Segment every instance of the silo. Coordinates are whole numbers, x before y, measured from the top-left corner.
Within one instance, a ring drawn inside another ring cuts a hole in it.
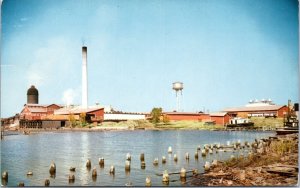
[[[34,85],[32,85],[27,91],[27,104],[38,104],[38,97],[39,93],[38,95],[38,90],[36,89]]]

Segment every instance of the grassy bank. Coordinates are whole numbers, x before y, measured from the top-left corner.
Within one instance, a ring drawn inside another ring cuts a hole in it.
[[[272,128],[281,127],[283,126],[283,118],[275,118],[269,117],[271,118],[259,117],[252,117],[251,120],[254,124],[254,127],[268,127]]]
[[[223,126],[217,125],[205,125],[204,122],[194,121],[173,121],[166,124],[161,123],[154,126],[157,128],[162,129],[189,129],[204,130],[208,130],[223,129]]]
[[[120,127],[127,128],[131,130],[138,129],[145,129],[150,130],[148,129],[165,130],[171,129],[190,130],[222,130],[225,128],[221,125],[207,125],[203,122],[195,121],[171,121],[167,123],[160,123],[154,124],[146,120],[128,120],[130,121],[112,122],[104,122],[96,126],[106,128],[115,127]],[[256,117],[252,117],[250,121],[254,122],[254,127],[264,127],[271,128],[282,127],[283,125],[283,118],[272,118]],[[95,126],[91,124],[92,125],[87,125],[83,127],[81,126],[77,126],[77,128],[91,128],[95,127]]]
[[[168,123],[162,123],[154,124],[146,120],[130,120],[132,121],[112,122],[104,122],[100,124],[98,124],[98,127],[125,127],[132,130],[135,129],[144,129],[149,130],[153,129],[158,130],[178,129],[185,130],[210,130],[223,129],[223,126],[219,125],[206,125],[202,122],[196,121],[172,121]],[[90,126],[85,126],[88,127]]]

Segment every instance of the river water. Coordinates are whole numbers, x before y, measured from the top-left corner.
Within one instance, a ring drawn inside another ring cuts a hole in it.
[[[140,130],[136,131],[121,131],[99,132],[66,132],[62,133],[50,132],[28,135],[15,135],[7,136],[1,143],[1,174],[5,169],[9,174],[7,186],[16,186],[19,182],[23,181],[26,186],[43,186],[45,178],[50,180],[50,186],[124,186],[129,183],[135,186],[144,186],[146,177],[151,177],[153,186],[162,186],[162,177],[155,174],[162,173],[165,169],[169,172],[178,172],[183,167],[187,170],[191,170],[197,168],[199,172],[203,172],[203,166],[206,160],[210,162],[214,159],[223,160],[228,158],[232,155],[239,155],[241,152],[220,152],[209,155],[203,158],[200,152],[198,160],[193,157],[198,145],[211,144],[217,143],[226,144],[227,142],[246,141],[253,142],[255,138],[262,138],[274,135],[274,132],[267,132],[235,131],[230,132],[222,131],[196,131],[198,130],[184,131],[173,130],[167,131],[147,131]],[[92,170],[86,169],[86,160],[91,159],[92,166],[97,168],[98,174],[97,179],[92,179]],[[184,186],[179,179],[179,175],[170,175],[170,186]],[[127,153],[131,153],[131,168],[130,173],[125,173],[125,162]],[[71,166],[76,167],[75,178],[75,183],[69,184],[68,177],[70,173],[69,169]],[[52,160],[56,163],[56,176],[50,178],[49,169]],[[146,168],[141,170],[140,163],[140,153],[145,153]],[[99,157],[104,157],[105,161],[104,169],[99,167],[98,160]],[[114,176],[109,174],[109,167],[114,164],[116,172]],[[153,163],[154,158],[159,158],[159,165],[154,167]],[[185,153],[189,151],[190,157],[189,161],[185,161]],[[164,164],[161,163],[162,156],[166,156],[167,162]],[[168,146],[172,146],[173,154],[168,154]],[[174,162],[173,157],[176,153],[178,157],[178,162]],[[30,176],[26,175],[28,171],[32,171],[34,175]]]

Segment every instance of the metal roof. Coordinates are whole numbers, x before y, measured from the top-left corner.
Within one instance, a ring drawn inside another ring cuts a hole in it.
[[[226,112],[214,112],[209,114],[211,115],[209,116],[222,116],[222,117],[226,115],[228,113]]]
[[[88,113],[102,109],[104,109],[103,107],[99,107],[97,108],[69,108],[71,109],[67,108],[62,108],[54,111],[54,114],[59,114],[64,115],[69,114],[73,114]]]
[[[204,115],[204,113],[189,112],[163,112],[163,114],[172,115]]]
[[[239,107],[227,108],[222,111],[227,112],[240,112],[257,111],[267,111],[278,110],[282,108],[283,107],[285,107],[285,105],[269,105],[267,106],[263,106],[247,107]]]
[[[45,108],[29,108],[30,112],[35,113],[46,113],[47,111],[47,109]]]
[[[57,104],[53,104],[55,103],[51,104],[26,104],[23,106],[34,107],[48,107],[52,105],[57,105],[55,106],[63,107],[63,105]]]

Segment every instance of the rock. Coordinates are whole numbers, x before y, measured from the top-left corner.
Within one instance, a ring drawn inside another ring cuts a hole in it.
[[[231,186],[232,184],[233,186],[233,181],[232,180],[228,180],[227,183],[227,185]]]
[[[193,169],[193,175],[197,175],[198,173],[198,169]]]
[[[246,178],[245,170],[241,170],[238,176],[238,178],[242,181],[244,181]]]
[[[127,187],[131,187],[133,185],[131,181],[130,181],[124,185]]]
[[[223,177],[222,177],[219,182],[219,184],[222,184],[223,182]]]
[[[256,177],[254,178],[256,183],[258,183],[262,181],[264,179],[261,177]]]
[[[216,167],[218,163],[219,162],[215,159],[214,159],[211,165],[212,167]]]
[[[206,161],[204,166],[204,170],[207,171],[210,169],[210,163]]]

